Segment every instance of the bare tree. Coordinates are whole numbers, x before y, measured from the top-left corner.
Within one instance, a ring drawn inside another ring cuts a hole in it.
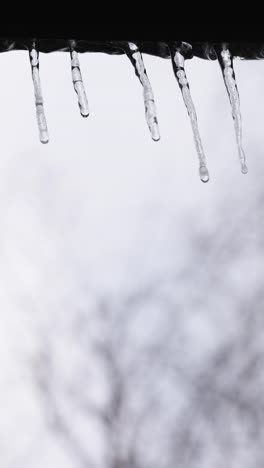
[[[247,274],[247,263],[252,269],[251,256],[257,261],[256,253],[263,254],[263,228],[258,222],[258,233],[254,228],[258,217],[250,202],[234,215],[232,204],[220,204],[212,228],[196,229],[195,218],[189,225],[189,250],[186,254],[184,264],[163,272],[159,277],[148,277],[142,282],[112,295],[96,291],[92,294],[93,300],[83,300],[81,308],[65,302],[62,315],[53,317],[52,327],[40,331],[39,351],[34,368],[34,374],[42,400],[49,431],[53,431],[54,437],[62,440],[76,467],[129,468],[169,468],[176,466],[192,468],[209,467],[254,468],[263,464],[264,431],[262,423],[264,415],[263,378],[264,347],[263,342],[263,313],[264,299],[261,275],[255,284]],[[91,434],[95,435],[98,449],[94,449]],[[63,356],[56,347],[58,342],[62,342]],[[175,255],[173,244],[170,252]],[[261,272],[261,261],[258,267]]]

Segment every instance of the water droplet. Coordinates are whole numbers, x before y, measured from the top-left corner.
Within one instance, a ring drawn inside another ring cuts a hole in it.
[[[248,173],[248,169],[246,164],[244,163],[242,163],[241,166],[241,171],[243,174],[247,174]]]
[[[199,170],[200,180],[205,183],[209,181],[209,173],[207,168],[204,164],[203,166],[200,166]]]

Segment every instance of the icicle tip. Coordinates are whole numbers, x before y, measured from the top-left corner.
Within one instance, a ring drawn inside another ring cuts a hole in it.
[[[158,123],[154,124],[156,125],[153,125],[151,129],[150,128],[151,136],[153,141],[158,142],[160,139],[160,135],[158,125]]]
[[[247,174],[248,173],[248,169],[246,164],[244,163],[242,163],[241,166],[241,170],[242,174]]]
[[[46,133],[45,135],[41,135],[40,138],[40,142],[43,144],[47,144],[49,141],[49,137]]]
[[[89,117],[90,113],[89,111],[80,111],[82,117],[85,118]]]
[[[203,183],[207,183],[209,180],[209,174],[208,170],[206,166],[202,165],[201,167],[200,165],[199,172],[200,179]]]

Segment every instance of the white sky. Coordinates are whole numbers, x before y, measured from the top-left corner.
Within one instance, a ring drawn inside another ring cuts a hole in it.
[[[38,142],[30,64],[26,52],[1,53],[0,116],[1,126],[0,155],[0,310],[2,321],[0,332],[0,392],[4,415],[0,424],[0,450],[6,457],[6,467],[16,467],[8,447],[9,434],[14,431],[18,420],[22,426],[38,419],[37,409],[32,404],[33,397],[27,384],[28,372],[23,360],[23,352],[30,354],[35,346],[32,321],[27,314],[28,303],[37,304],[38,323],[44,322],[63,298],[75,295],[80,275],[92,290],[114,292],[138,283],[149,275],[159,275],[171,265],[184,264],[188,245],[188,229],[195,225],[198,232],[203,226],[213,227],[216,222],[214,214],[221,202],[231,203],[238,212],[250,199],[252,207],[262,178],[264,137],[263,129],[264,99],[263,89],[264,62],[234,62],[240,94],[244,133],[244,144],[249,171],[245,177],[240,172],[231,112],[219,66],[215,63],[196,59],[185,64],[197,113],[211,179],[208,184],[201,184],[198,174],[198,163],[187,113],[169,61],[145,55],[145,63],[155,95],[161,134],[160,142],[152,143],[145,120],[141,86],[127,58],[86,53],[79,58],[90,107],[90,116],[86,119],[81,118],[71,80],[70,57],[63,52],[40,56],[40,70],[50,142],[47,146]],[[26,447],[27,439],[25,433],[20,444]]]

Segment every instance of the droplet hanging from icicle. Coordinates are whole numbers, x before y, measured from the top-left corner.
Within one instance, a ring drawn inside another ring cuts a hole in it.
[[[44,109],[44,105],[42,93],[41,86],[39,71],[39,53],[34,42],[31,49],[29,52],[30,59],[32,72],[32,78],[34,87],[36,111],[37,121],[39,132],[39,138],[42,143],[48,143],[49,138],[46,120]]]
[[[237,145],[242,174],[246,174],[248,171],[246,163],[246,157],[243,149],[242,142],[242,121],[240,109],[240,102],[238,90],[234,71],[233,64],[233,58],[231,53],[226,44],[224,44],[221,51],[217,53],[219,62],[221,67],[225,84],[228,94],[232,110],[232,117],[233,117],[236,136]]]
[[[205,156],[199,131],[197,117],[195,107],[191,96],[189,84],[186,75],[184,66],[185,60],[184,55],[180,52],[180,48],[171,46],[171,55],[174,73],[182,93],[183,99],[189,115],[193,133],[196,149],[198,155],[199,161],[199,175],[202,182],[209,182],[209,174],[208,170]]]
[[[80,110],[81,115],[84,117],[89,117],[89,110],[88,101],[83,83],[79,60],[77,51],[75,49],[75,41],[70,41],[70,48],[71,64],[72,80],[75,91],[78,97],[78,103]]]
[[[143,87],[143,94],[145,109],[146,120],[153,140],[157,142],[160,138],[159,128],[158,124],[156,108],[153,91],[146,71],[142,55],[136,44],[129,42],[128,47],[127,54],[131,62],[134,67],[136,75],[139,79]]]

